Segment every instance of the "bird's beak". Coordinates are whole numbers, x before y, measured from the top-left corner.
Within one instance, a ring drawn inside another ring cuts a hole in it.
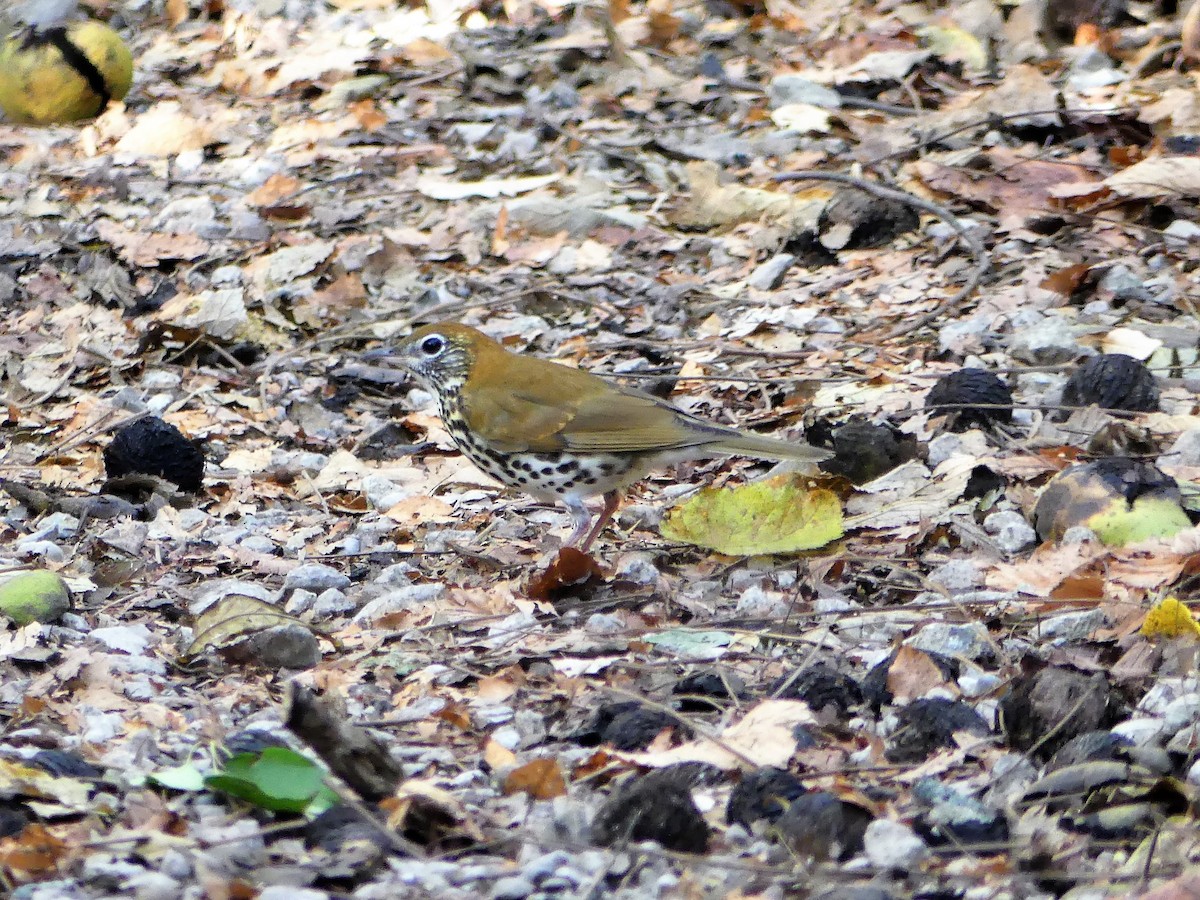
[[[398,352],[390,347],[381,347],[361,353],[360,359],[372,365],[381,365],[398,368],[411,369],[411,363],[406,355]]]

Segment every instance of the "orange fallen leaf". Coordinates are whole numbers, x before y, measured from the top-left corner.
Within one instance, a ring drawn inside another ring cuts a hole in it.
[[[539,800],[548,800],[566,794],[566,782],[556,762],[546,757],[532,761],[512,771],[504,780],[503,791],[507,796],[520,792]]]

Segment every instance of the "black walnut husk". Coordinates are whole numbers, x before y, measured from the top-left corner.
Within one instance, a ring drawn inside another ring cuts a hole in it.
[[[672,772],[653,772],[623,783],[600,809],[592,826],[592,838],[601,846],[618,846],[633,842],[651,840],[670,850],[700,854],[707,850],[710,834],[710,829],[692,798],[687,780]]]
[[[1123,354],[1102,354],[1088,358],[1070,376],[1063,390],[1062,405],[1066,407],[1084,407],[1095,405],[1103,409],[1137,412],[1159,410],[1159,390],[1157,379],[1141,361]]]
[[[807,791],[798,778],[789,771],[772,767],[765,767],[743,775],[730,794],[726,812],[726,821],[730,824],[738,823],[748,828],[757,820],[773,822],[780,818],[792,801]]]
[[[204,455],[197,443],[190,440],[174,426],[156,417],[148,416],[133,422],[117,431],[103,455],[107,477],[113,479],[135,473],[160,477],[175,484],[181,491],[196,493],[200,491],[204,472]]]
[[[952,431],[962,431],[975,427],[985,428],[995,423],[1011,423],[1013,414],[1012,409],[1013,398],[1010,387],[993,372],[977,368],[965,368],[944,375],[933,385],[926,397],[925,407],[935,415],[947,415],[947,427]]]

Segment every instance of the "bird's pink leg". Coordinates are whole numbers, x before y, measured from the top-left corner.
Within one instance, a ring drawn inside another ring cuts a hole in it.
[[[575,547],[588,534],[592,516],[585,503],[578,498],[570,497],[563,500],[572,518],[573,529],[564,546]]]
[[[622,497],[621,492],[613,490],[604,495],[604,507],[598,519],[579,548],[581,552],[587,552],[593,542],[611,520],[619,506]]]

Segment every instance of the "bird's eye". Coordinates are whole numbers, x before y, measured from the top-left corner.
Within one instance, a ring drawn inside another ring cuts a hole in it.
[[[440,354],[446,348],[446,341],[441,335],[431,335],[423,340],[420,345],[420,349],[423,354],[429,357],[434,357]]]

